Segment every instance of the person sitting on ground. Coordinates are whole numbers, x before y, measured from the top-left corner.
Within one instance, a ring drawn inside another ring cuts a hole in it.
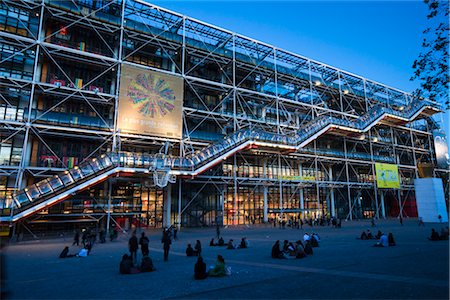
[[[233,239],[230,239],[227,245],[227,249],[235,249],[236,248],[234,244],[233,243]]]
[[[221,236],[218,241],[218,246],[224,246],[225,245],[224,240]]]
[[[319,241],[320,239],[318,235],[314,233],[311,236],[310,243],[311,241],[311,246],[314,247],[319,247]]]
[[[448,240],[449,238],[449,230],[447,226],[444,230],[444,228],[441,228],[440,237],[439,235],[440,240]]]
[[[440,240],[439,234],[434,230],[436,229],[432,228],[431,236],[428,239],[432,241],[436,241]]]
[[[367,235],[365,231],[364,230],[361,234],[360,239],[363,240],[367,240],[368,239]]]
[[[209,271],[208,275],[212,277],[221,277],[226,275],[225,267],[225,263],[224,258],[220,255],[218,255],[217,260],[215,266],[211,269]]]
[[[307,240],[304,247],[304,252],[308,255],[313,255],[313,251],[310,240]]]
[[[284,241],[283,245],[282,250],[284,254],[288,254],[289,252],[288,247],[289,249],[289,242],[288,240],[284,240]]]
[[[278,239],[273,246],[272,248],[272,252],[271,254],[272,258],[276,258],[277,259],[281,258],[285,258],[281,250],[280,249],[280,242]]]
[[[131,274],[133,266],[133,262],[131,257],[127,254],[124,254],[120,263],[120,274]]]
[[[192,244],[188,244],[186,250],[186,255],[189,257],[195,256],[195,252],[191,245]]]
[[[296,258],[299,259],[304,258],[308,255],[305,252],[304,247],[301,241],[299,239],[296,243]]]
[[[295,245],[291,242],[290,242],[287,249],[288,251],[288,256],[295,257],[297,254],[297,250]]]
[[[74,257],[77,255],[72,254],[68,254],[69,250],[69,248],[67,245],[60,254],[59,257],[60,258],[67,258]]]
[[[194,268],[194,279],[199,280],[205,279],[207,276],[208,275],[206,271],[206,265],[203,261],[203,257],[199,256]]]
[[[144,255],[141,261],[140,270],[142,272],[150,272],[154,271],[154,268],[153,263],[151,259],[148,255]]]
[[[382,235],[382,233],[379,229],[376,235],[375,234],[375,239],[380,239]]]
[[[391,246],[395,246],[396,244],[392,233],[389,233],[388,236],[388,245]]]
[[[244,236],[241,240],[240,244],[238,248],[248,248],[248,243],[245,237]]]
[[[82,248],[77,255],[79,257],[87,257],[89,253],[88,249],[84,248]]]
[[[212,238],[209,245],[212,246],[216,246],[214,239],[215,238]]]
[[[370,230],[368,228],[367,233],[367,239],[374,239],[374,238]]]
[[[201,256],[202,249],[201,244],[202,243],[198,240],[197,240],[195,245],[194,248],[195,252],[193,253],[198,256]]]
[[[305,232],[304,236],[303,237],[303,241],[305,242],[310,240],[310,238],[309,234]]]
[[[378,242],[375,245],[374,243],[374,247],[388,247],[389,245],[388,241],[388,237],[383,233],[382,233],[380,238]]]

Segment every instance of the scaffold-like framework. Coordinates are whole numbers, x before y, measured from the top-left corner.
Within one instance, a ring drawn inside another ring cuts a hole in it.
[[[410,94],[270,45],[139,0],[73,0],[69,1],[31,0],[5,0],[0,3],[0,181],[0,197],[4,198],[3,208],[9,208],[13,201],[11,196],[30,184],[82,164],[109,152],[149,153],[184,158],[240,130],[258,130],[292,137],[313,121],[326,116],[353,122],[381,106],[400,112],[417,100]],[[188,225],[245,224],[285,218],[332,216],[351,220],[355,218],[414,216],[414,179],[418,177],[418,163],[435,163],[433,132],[438,127],[429,114],[408,122],[384,120],[362,134],[336,129],[316,137],[304,147],[291,151],[260,146],[250,147],[226,157],[195,177],[179,173],[177,178],[167,170],[159,168],[132,177],[134,171],[122,169],[114,177],[98,183],[83,196],[81,208],[61,202],[58,209],[45,209],[28,220],[32,223],[52,218],[88,216],[100,222],[106,214],[109,228],[111,216],[145,216],[147,224],[171,224],[171,220]],[[178,76],[184,81],[183,136],[179,139],[121,132],[118,127],[118,108],[121,73],[125,65]],[[380,189],[376,187],[375,162],[398,164],[401,189]],[[443,178],[447,197],[449,189],[449,170],[434,168],[434,176]],[[171,200],[177,207],[171,214],[160,207]],[[178,202],[160,188],[171,185]],[[148,187],[149,177],[158,188]],[[140,189],[130,187],[140,182]]]

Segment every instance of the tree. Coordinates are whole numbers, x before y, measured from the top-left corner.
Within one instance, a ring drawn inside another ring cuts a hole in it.
[[[449,61],[448,57],[449,37],[449,24],[448,20],[449,12],[449,2],[440,0],[424,0],[424,4],[428,5],[429,13],[426,18],[431,22],[430,26],[423,31],[424,36],[422,44],[422,51],[414,62],[412,66],[414,73],[410,80],[420,80],[420,88],[413,93],[418,96],[426,97],[433,101],[442,101],[447,109],[450,109],[449,94]]]

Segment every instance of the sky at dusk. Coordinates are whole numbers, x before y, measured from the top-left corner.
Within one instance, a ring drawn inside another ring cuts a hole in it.
[[[418,87],[420,83],[409,81],[413,71],[411,66],[420,53],[423,36],[422,32],[430,24],[426,17],[429,8],[421,1],[276,1],[227,1],[149,0],[148,2],[226,29],[290,51],[381,83],[409,92]]]

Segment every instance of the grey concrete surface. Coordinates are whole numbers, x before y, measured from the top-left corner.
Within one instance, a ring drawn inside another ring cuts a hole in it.
[[[250,242],[250,249],[227,250],[223,247],[209,247],[209,241],[215,234],[215,228],[185,229],[178,233],[179,239],[172,244],[168,262],[164,262],[161,241],[161,232],[157,230],[146,231],[150,239],[150,253],[157,271],[150,273],[120,275],[118,270],[121,257],[127,250],[128,235],[121,235],[117,241],[94,245],[91,255],[85,258],[58,259],[58,255],[65,245],[71,245],[72,239],[45,240],[12,244],[5,249],[6,261],[6,287],[9,299],[230,299],[449,299],[449,241],[432,242],[427,240],[432,227],[439,229],[449,224],[428,224],[424,227],[417,227],[417,220],[405,220],[403,227],[395,220],[381,221],[371,231],[380,230],[387,233],[393,232],[398,246],[386,248],[373,248],[374,240],[364,241],[355,239],[362,231],[370,227],[370,221],[343,222],[343,227],[339,229],[328,227],[305,227],[301,229],[280,229],[267,226],[243,227],[232,227],[221,230],[226,242],[232,237],[237,244],[244,235]],[[304,232],[317,232],[321,237],[320,248],[314,248],[314,254],[304,259],[275,260],[270,257],[273,241],[286,239],[293,241],[301,238]],[[184,253],[187,243],[194,245],[197,239],[202,240],[203,256],[208,266],[213,265],[218,254],[223,255],[227,266],[231,266],[233,275],[220,278],[211,278],[201,281],[193,280],[193,270],[196,257],[186,257]],[[70,253],[78,252],[79,247],[70,246]]]

